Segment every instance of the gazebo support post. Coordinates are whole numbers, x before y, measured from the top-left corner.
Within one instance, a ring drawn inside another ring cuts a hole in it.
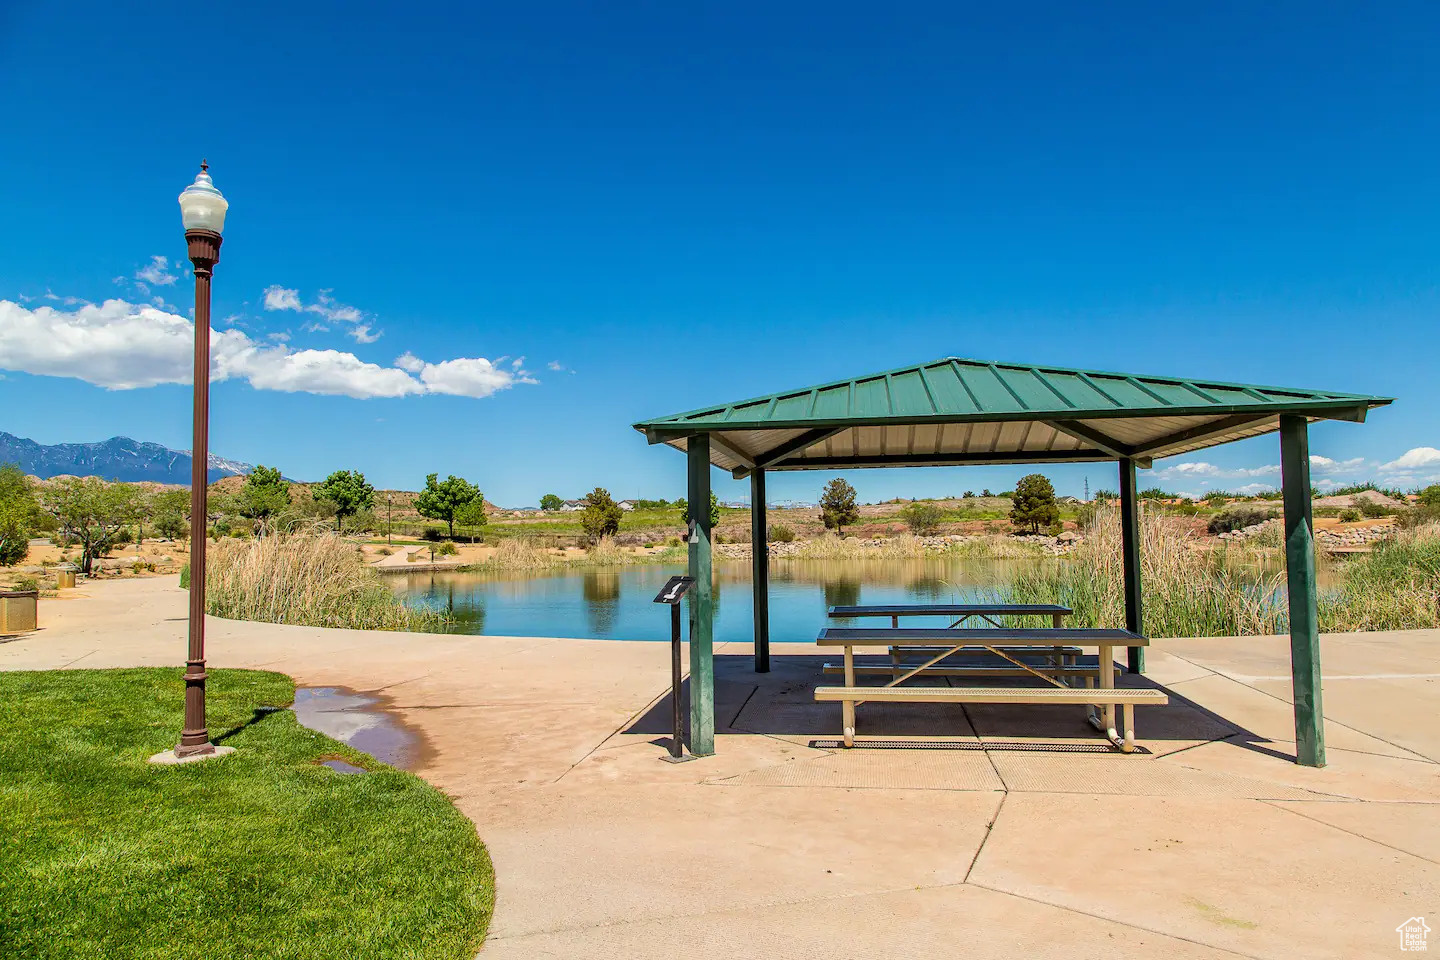
[[[765,470],[757,466],[751,473],[752,580],[754,620],[753,640],[755,673],[770,672],[768,591],[768,549]]]
[[[701,433],[690,437],[687,443],[688,476],[687,495],[691,519],[688,550],[688,573],[695,581],[689,595],[690,624],[689,647],[690,669],[690,710],[689,751],[694,756],[708,756],[714,753],[713,589],[710,502],[710,444],[708,434]]]
[[[1143,611],[1138,506],[1136,492],[1136,465],[1134,459],[1124,458],[1119,461],[1119,474],[1124,594],[1127,630],[1143,635]],[[1134,674],[1144,673],[1144,648],[1129,647],[1127,657],[1128,672]],[[1108,666],[1101,664],[1102,670]]]
[[[1294,709],[1298,764],[1321,768],[1326,765],[1323,722],[1321,661],[1320,657],[1307,417],[1287,414],[1280,417],[1282,484]]]

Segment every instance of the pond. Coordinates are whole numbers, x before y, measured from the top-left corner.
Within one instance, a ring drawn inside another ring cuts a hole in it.
[[[552,570],[414,573],[386,577],[392,588],[407,601],[446,613],[452,620],[451,632],[475,634],[660,641],[669,639],[669,613],[652,599],[670,576],[686,572],[681,563]],[[1056,561],[980,561],[938,557],[912,560],[811,561],[778,559],[771,563],[770,596],[771,637],[775,640],[812,640],[823,623],[827,606],[866,603],[948,603],[987,600],[989,591],[1010,581],[1018,567]],[[716,561],[715,643],[752,639],[753,611],[749,561]],[[927,620],[916,618],[913,625],[925,625]]]

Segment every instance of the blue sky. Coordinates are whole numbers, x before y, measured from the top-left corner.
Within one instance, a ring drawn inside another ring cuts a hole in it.
[[[683,494],[683,458],[634,434],[633,420],[950,355],[1396,395],[1367,425],[1323,424],[1311,431],[1322,479],[1387,478],[1407,485],[1440,476],[1436,351],[1439,127],[1434,5],[1217,4],[1184,11],[1153,4],[1076,6],[670,3],[370,7],[364,4],[70,6],[0,3],[0,90],[11,147],[0,153],[0,429],[50,443],[122,435],[189,447],[183,342],[191,297],[176,199],[205,155],[231,206],[213,307],[228,377],[213,388],[212,450],[308,479],[355,467],[381,485],[416,488],[428,472],[463,474],[506,505],[603,486],[624,497]],[[1278,443],[1271,436],[1167,463],[1145,479],[1185,491],[1273,482]],[[1008,488],[1020,468],[862,471],[850,475],[865,499]],[[1115,484],[1107,466],[1047,469],[1063,493]],[[773,497],[813,500],[827,474],[776,475]],[[724,499],[749,491],[715,474]]]

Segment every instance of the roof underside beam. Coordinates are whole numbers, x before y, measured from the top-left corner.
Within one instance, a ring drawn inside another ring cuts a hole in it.
[[[780,444],[768,451],[752,458],[751,466],[734,470],[733,475],[737,480],[746,476],[755,468],[769,468],[783,461],[787,458],[829,438],[842,431],[846,427],[828,427],[809,430],[802,434]]]
[[[1209,439],[1229,433],[1242,428],[1259,425],[1272,420],[1278,429],[1278,416],[1274,414],[1259,416],[1252,414],[1237,414],[1186,429],[1145,442],[1136,449],[1136,455],[1141,456],[1160,452],[1178,444],[1188,444]]]
[[[726,439],[722,433],[713,432],[709,434],[712,447],[718,448],[741,464],[743,469],[753,468],[754,464],[754,458]]]
[[[1135,448],[1111,437],[1086,424],[1074,421],[1062,420],[1047,420],[1045,424],[1058,432],[1065,434],[1109,454],[1115,459],[1137,459],[1137,465],[1147,469],[1150,465],[1148,458],[1138,456]]]
[[[1087,462],[1103,462],[1117,460],[1116,456],[1101,450],[1075,450],[1071,451],[1003,451],[988,452],[824,457],[792,458],[767,467],[773,470],[847,469],[917,466],[950,466],[1004,464]]]

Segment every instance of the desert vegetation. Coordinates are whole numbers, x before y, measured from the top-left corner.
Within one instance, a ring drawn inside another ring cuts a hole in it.
[[[1271,548],[1231,544],[1214,549],[1195,549],[1194,538],[1150,511],[1141,511],[1141,545],[1145,632],[1156,637],[1228,636],[1285,633],[1289,628],[1285,599],[1285,572],[1275,561],[1279,540],[1278,530]],[[1340,587],[1320,594],[1320,629],[1331,632],[1440,627],[1440,524],[1430,524],[1402,533],[1376,547],[1374,552],[1345,562],[1338,572]],[[1108,508],[1097,511],[1081,542],[1065,560],[1042,563],[1018,571],[1010,585],[996,591],[996,599],[1008,602],[1061,603],[1074,609],[1073,626],[1125,627],[1118,510]]]
[[[444,628],[444,618],[434,612],[414,609],[404,603],[366,565],[356,545],[334,535],[316,531],[281,532],[264,538],[221,541],[208,552],[207,609],[211,615],[233,619],[310,626],[405,631],[436,631]]]

